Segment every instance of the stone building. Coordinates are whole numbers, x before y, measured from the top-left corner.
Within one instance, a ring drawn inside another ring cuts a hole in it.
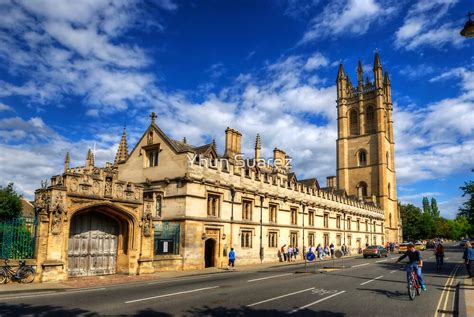
[[[178,141],[167,136],[156,123],[156,115],[152,112],[150,124],[129,154],[125,129],[113,164],[108,162],[105,167],[95,167],[92,151],[87,154],[85,167],[70,167],[70,159],[67,153],[63,174],[52,177],[51,185],[36,191],[35,207],[39,218],[37,260],[42,281],[62,280],[68,277],[119,273],[140,274],[157,271],[191,269],[225,265],[231,247],[236,249],[239,264],[279,261],[279,249],[283,244],[295,246],[302,250],[319,243],[328,245],[333,242],[337,248],[344,244],[356,251],[367,244],[383,244],[389,241],[398,241],[399,217],[396,208],[396,192],[394,172],[390,88],[387,74],[383,83],[379,78],[381,71],[377,54],[374,67],[375,83],[359,84],[357,90],[353,88],[341,65],[337,79],[338,91],[339,137],[337,143],[338,165],[337,176],[328,176],[326,187],[322,188],[316,179],[299,179],[291,169],[288,155],[281,149],[275,148],[272,162],[262,161],[261,156],[262,139],[256,135],[255,152],[252,159],[244,159],[241,152],[242,133],[230,128],[225,129],[225,152],[219,155],[214,142],[200,146],[192,146],[184,140]],[[353,133],[353,111],[357,111],[357,133]]]

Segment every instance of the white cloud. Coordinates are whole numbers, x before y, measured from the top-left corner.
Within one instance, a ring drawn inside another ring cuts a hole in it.
[[[463,38],[459,36],[459,26],[449,22],[444,23],[443,20],[446,16],[449,10],[458,0],[432,0],[430,1],[421,1],[417,2],[410,7],[402,25],[397,31],[395,35],[395,47],[407,50],[413,50],[422,46],[431,46],[440,48],[445,45],[450,44],[456,47],[460,46]]]
[[[0,102],[0,111],[14,111],[12,110],[14,109],[9,106],[5,104]]]
[[[332,36],[350,35],[355,36],[365,34],[369,28],[380,21],[386,22],[388,17],[392,16],[397,10],[397,3],[393,1],[387,1],[380,3],[375,0],[337,0],[329,2],[325,7],[320,14],[313,18],[308,29],[299,43],[304,43]]]
[[[324,56],[320,53],[319,52],[308,58],[304,67],[305,70],[309,71],[322,67],[326,66],[329,64],[329,60]]]

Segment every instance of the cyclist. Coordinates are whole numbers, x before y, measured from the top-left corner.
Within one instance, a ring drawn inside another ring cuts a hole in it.
[[[437,242],[439,243],[436,246],[436,248],[434,253],[436,257],[437,268],[440,269],[443,264],[444,252],[444,248],[441,242]]]
[[[421,252],[415,249],[414,243],[409,243],[407,246],[407,252],[397,259],[396,264],[406,257],[410,258],[406,267],[407,275],[407,279],[409,279],[411,271],[415,269],[416,275],[417,273],[419,283],[423,291],[427,290],[422,274],[422,268],[423,264]]]

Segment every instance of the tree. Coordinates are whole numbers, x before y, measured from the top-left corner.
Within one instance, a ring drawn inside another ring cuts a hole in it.
[[[431,212],[433,216],[433,217],[438,218],[440,217],[440,212],[437,203],[436,199],[433,196],[431,199]]]
[[[431,214],[431,209],[429,201],[427,197],[423,197],[422,203],[423,213],[426,213]]]
[[[10,183],[5,187],[0,186],[0,218],[15,218],[20,216],[22,209],[21,196],[16,193],[13,188],[13,183]]]
[[[469,198],[462,205],[459,209],[458,217],[464,217],[467,221],[470,228],[469,229],[467,235],[474,236],[474,181],[464,182],[464,186],[459,187],[463,192],[463,197]],[[474,172],[474,168],[472,171]]]
[[[421,209],[411,204],[404,205],[400,203],[400,214],[402,219],[403,227],[403,238],[406,240],[417,240],[421,238],[421,234],[420,229],[422,214]]]

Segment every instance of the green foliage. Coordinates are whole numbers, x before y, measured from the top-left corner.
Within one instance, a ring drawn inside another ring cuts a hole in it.
[[[423,209],[423,213],[430,214],[431,214],[431,207],[429,201],[430,200],[426,197],[423,197],[422,204]]]
[[[9,219],[18,217],[21,215],[22,207],[21,200],[21,196],[16,193],[13,189],[13,183],[10,183],[5,187],[0,186],[0,219],[8,218]]]
[[[436,199],[433,196],[431,199],[431,212],[433,216],[433,217],[437,218],[440,217],[440,212],[437,203]]]

